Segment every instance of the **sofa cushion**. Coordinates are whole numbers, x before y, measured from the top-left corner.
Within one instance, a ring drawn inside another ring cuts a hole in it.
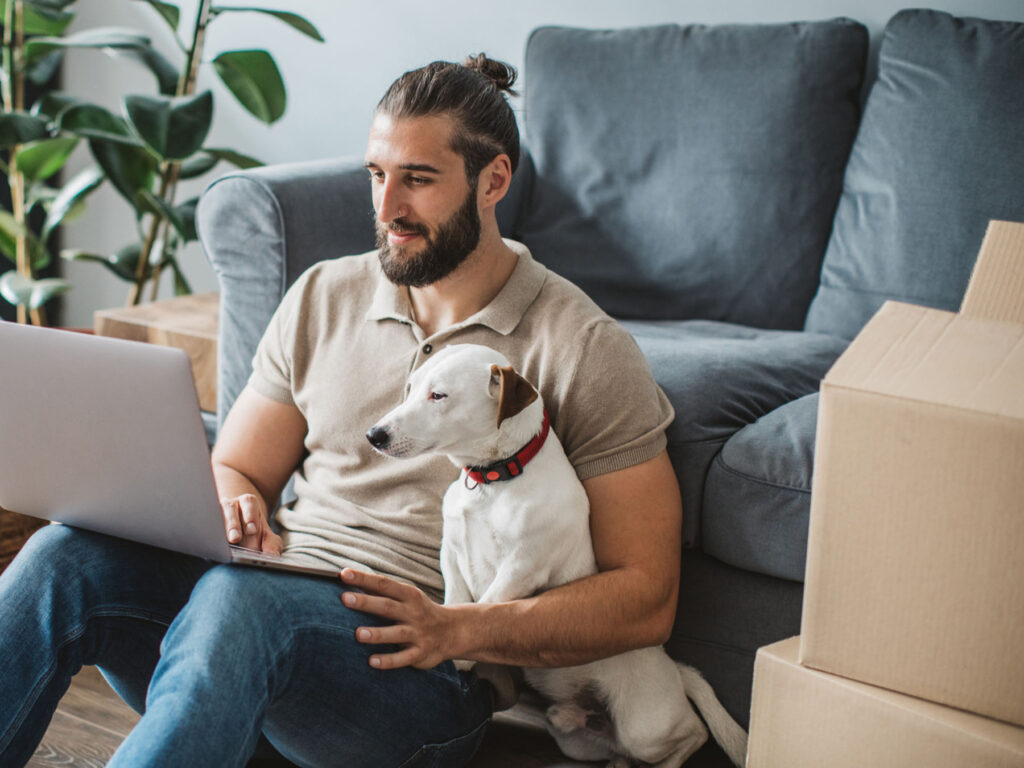
[[[523,239],[537,259],[579,285],[608,312],[619,317],[646,319],[714,319],[771,328],[801,329],[818,276],[859,115],[858,99],[867,47],[865,27],[846,19],[802,24],[706,26],[661,26],[605,31],[546,27],[532,32],[526,50],[524,129],[537,171],[522,229]]]
[[[677,414],[667,431],[668,451],[681,486],[684,512],[684,544],[691,547],[699,545],[701,524],[708,514],[702,511],[705,479],[714,458],[731,435],[779,406],[818,389],[819,381],[847,344],[836,337],[802,332],[765,330],[711,321],[626,321],[622,324],[632,333],[651,366],[655,379],[667,394]]]
[[[806,329],[852,338],[887,298],[949,310],[957,310],[989,219],[1024,220],[1024,23],[961,19],[937,11],[915,10],[898,13],[886,26],[881,44],[878,78],[871,91],[846,174],[844,189],[822,271],[821,286],[808,314]]]
[[[703,547],[706,552],[727,563],[754,572],[803,582],[805,568],[818,396],[816,391],[780,407],[739,431],[726,442],[709,470],[706,483],[702,519]]]

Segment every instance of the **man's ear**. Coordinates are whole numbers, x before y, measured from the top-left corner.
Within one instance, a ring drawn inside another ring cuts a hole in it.
[[[481,172],[478,178],[477,188],[479,193],[479,203],[482,208],[495,206],[507,193],[510,186],[512,177],[511,162],[507,154],[501,153],[494,158]]]
[[[539,397],[537,392],[532,385],[516,372],[511,366],[501,367],[497,365],[490,365],[491,379],[490,385],[493,398],[495,390],[498,392],[498,407],[497,426],[499,427],[504,420],[518,414]]]

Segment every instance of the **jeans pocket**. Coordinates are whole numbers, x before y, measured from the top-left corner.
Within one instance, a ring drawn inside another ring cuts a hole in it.
[[[465,765],[473,757],[482,739],[490,721],[486,720],[470,732],[446,742],[441,743],[424,745],[410,758],[401,764],[400,768],[458,768]]]

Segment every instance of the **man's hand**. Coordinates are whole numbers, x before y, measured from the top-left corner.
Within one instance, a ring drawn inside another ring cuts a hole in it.
[[[224,519],[226,535],[229,543],[270,554],[280,555],[283,549],[283,543],[281,537],[274,533],[269,524],[265,504],[258,494],[249,494],[221,499],[221,506]]]
[[[396,653],[370,656],[370,665],[378,669],[393,669],[410,666],[420,669],[430,669],[445,661],[454,657],[454,617],[451,610],[432,601],[418,588],[383,576],[373,575],[346,568],[341,573],[341,578],[346,585],[358,588],[364,592],[344,592],[341,600],[348,608],[372,614],[394,622],[390,626],[374,627],[360,627],[356,632],[357,641],[368,644],[393,644],[402,646],[402,650]]]

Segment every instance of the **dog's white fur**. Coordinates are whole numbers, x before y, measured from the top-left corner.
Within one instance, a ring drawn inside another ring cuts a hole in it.
[[[446,587],[445,604],[502,602],[522,598],[598,572],[589,527],[589,503],[583,488],[552,430],[539,453],[514,480],[476,485],[463,474],[444,494],[441,565]],[[687,700],[688,694],[699,707],[712,733],[736,766],[744,763],[747,735],[722,707],[710,686],[693,667],[673,661],[661,647],[630,651],[607,659],[568,668],[523,670],[528,682],[553,702],[547,712],[548,729],[566,755],[579,760],[610,760],[609,767],[629,766],[635,759],[664,768],[679,766],[707,740],[707,731]],[[457,345],[442,350],[413,375],[406,401],[385,416],[371,431],[389,439],[380,452],[399,458],[431,453],[444,453],[458,466],[483,466],[514,455],[542,429],[543,405],[538,393],[514,372],[505,357],[485,346]]]

